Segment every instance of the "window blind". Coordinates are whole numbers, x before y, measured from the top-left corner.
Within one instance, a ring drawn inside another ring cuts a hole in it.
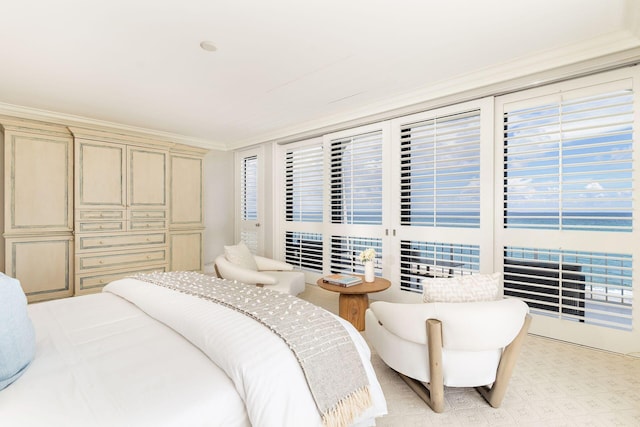
[[[302,270],[320,273],[323,271],[323,245],[322,234],[313,233],[297,232],[287,231],[285,239],[285,258],[287,262]]]
[[[240,198],[241,202],[240,206],[241,212],[241,216],[243,220],[257,220],[258,210],[257,201],[258,197],[257,193],[258,189],[257,174],[258,161],[257,156],[250,156],[243,159],[241,169],[241,190]]]
[[[330,268],[332,273],[349,273],[364,274],[364,267],[359,260],[359,253],[369,248],[374,248],[377,253],[376,259],[374,261],[374,270],[376,275],[381,275],[382,271],[381,261],[382,247],[382,239],[378,238],[370,238],[347,236],[331,235],[331,251]]]
[[[456,244],[436,242],[426,242],[414,240],[400,240],[400,286],[403,290],[415,292],[422,292],[422,280],[426,278],[444,278],[479,272],[480,258],[480,245],[466,244]]]
[[[633,94],[631,90],[615,90],[588,96],[572,98],[568,95],[558,96],[557,100],[541,99],[539,103],[531,102],[524,108],[506,108],[504,112],[504,202],[503,211],[505,228],[527,228],[629,232],[632,227],[632,152],[633,130]]]
[[[323,150],[321,145],[316,143],[310,146],[305,146],[288,149],[285,155],[285,211],[286,221],[307,222],[322,222],[323,216],[323,180],[324,176],[323,165]]]
[[[339,224],[382,224],[382,218],[383,188],[382,167],[382,131],[378,131],[330,141],[330,202],[331,222]]]
[[[416,123],[402,125],[400,129],[400,150],[401,224],[418,226],[479,227],[480,219],[480,111],[472,111],[445,117],[437,117]]]
[[[552,250],[522,247],[504,247],[504,292],[506,296],[518,297],[526,302],[534,313],[574,321],[625,330],[632,330],[632,256],[627,254],[604,253],[580,251]]]

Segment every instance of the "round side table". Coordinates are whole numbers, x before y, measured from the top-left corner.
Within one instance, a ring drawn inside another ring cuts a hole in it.
[[[359,331],[365,330],[365,312],[369,305],[368,293],[384,291],[390,287],[390,281],[377,276],[373,282],[364,282],[363,275],[353,275],[363,278],[363,283],[349,287],[345,287],[324,282],[323,278],[317,279],[317,285],[326,290],[339,293],[339,314],[343,319],[347,320]]]

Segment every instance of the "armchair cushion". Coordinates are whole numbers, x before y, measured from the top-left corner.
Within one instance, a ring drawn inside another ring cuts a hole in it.
[[[289,271],[293,270],[293,266],[285,262],[255,255],[254,254],[254,259],[256,263],[258,271]]]
[[[237,245],[231,246],[224,246],[225,257],[229,262],[245,269],[256,271],[259,269],[253,255],[248,248],[245,243],[241,241]]]
[[[489,274],[477,274],[467,275],[451,278],[427,278],[422,281],[424,302],[447,302],[451,303],[468,302],[491,301],[499,299],[501,272]]]
[[[215,263],[222,278],[239,281],[248,284],[255,284],[272,285],[277,283],[277,279],[267,274],[232,263],[223,255],[216,258]]]
[[[305,290],[305,278],[304,273],[297,271],[291,271],[293,266],[274,260],[270,260],[271,262],[266,258],[256,257],[259,266],[264,267],[269,266],[274,267],[278,267],[278,271],[268,270],[256,271],[243,268],[228,261],[224,255],[220,255],[215,260],[215,264],[221,278],[242,282],[250,285],[259,284],[264,285],[266,289],[270,289],[281,292],[296,295]]]

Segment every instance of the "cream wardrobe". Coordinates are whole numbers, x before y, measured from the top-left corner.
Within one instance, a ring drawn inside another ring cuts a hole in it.
[[[4,150],[3,167],[4,187],[3,269],[7,274],[19,278],[30,301],[35,301],[96,292],[110,281],[139,272],[179,270],[202,270],[203,194],[203,157],[207,150],[107,130],[58,125],[0,117]]]

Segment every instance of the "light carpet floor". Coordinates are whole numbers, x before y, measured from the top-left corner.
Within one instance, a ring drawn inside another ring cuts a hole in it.
[[[445,388],[445,412],[436,415],[372,350],[372,362],[387,401],[388,415],[376,420],[378,426],[408,427],[407,426],[534,426],[556,427],[567,426],[627,427],[640,426],[640,358],[619,355],[557,341],[529,334],[524,345],[505,398],[500,408],[491,408],[475,390],[470,388]],[[335,313],[338,313],[338,295],[313,285],[307,285],[307,290],[298,296]]]

